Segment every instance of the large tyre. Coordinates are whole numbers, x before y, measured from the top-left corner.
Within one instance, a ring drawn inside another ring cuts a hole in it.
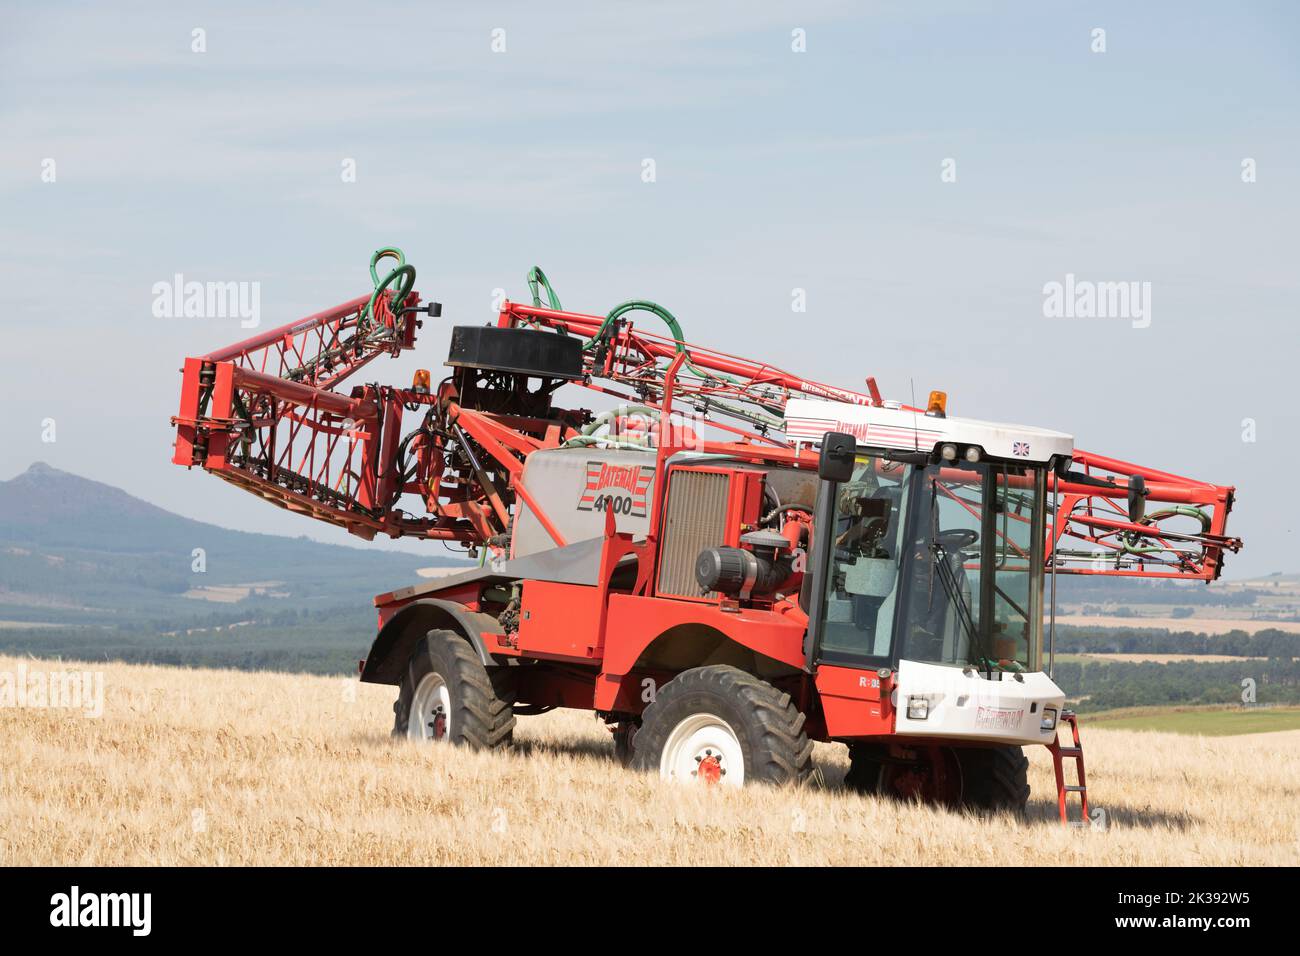
[[[886,748],[880,745],[861,743],[849,744],[850,768],[844,779],[844,785],[854,791],[866,794],[877,794],[880,790],[881,777],[886,757]]]
[[[1026,812],[1030,790],[1027,777],[1029,762],[1020,746],[1004,746],[989,748],[964,748],[957,751],[962,770],[964,784],[962,797],[965,807],[985,811],[1005,811],[1020,815]]]
[[[663,687],[642,715],[642,723],[632,742],[632,768],[657,773],[665,779],[737,786],[754,781],[778,785],[802,782],[811,775],[812,744],[804,733],[804,716],[794,706],[789,695],[738,668],[723,664],[686,670]]]
[[[623,767],[628,767],[631,762],[633,751],[633,739],[641,727],[637,722],[630,720],[619,721],[613,733],[614,756],[617,763]]]
[[[954,808],[1022,814],[1026,811],[1030,790],[1027,780],[1028,760],[1020,747],[964,748],[938,747],[919,750],[917,762],[910,763],[889,757],[885,746],[859,743],[850,745],[851,766],[845,778],[845,785],[859,792],[883,795],[905,800],[918,799]],[[935,776],[935,760],[942,762],[939,778]]]
[[[879,775],[878,792],[882,795],[904,801],[918,801],[922,803],[954,809],[962,808],[965,791],[965,773],[956,749],[941,745],[927,745],[907,748],[911,753],[910,757],[890,756],[885,759]]]
[[[502,674],[495,671],[490,675],[469,643],[457,633],[435,629],[417,644],[411,657],[394,706],[395,719],[393,735],[415,740],[449,742],[477,749],[494,749],[509,746],[516,720]]]

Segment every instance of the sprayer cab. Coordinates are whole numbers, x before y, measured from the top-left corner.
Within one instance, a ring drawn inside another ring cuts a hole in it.
[[[899,733],[958,736],[1008,744],[1042,742],[1044,712],[1060,713],[1065,697],[1044,671],[1045,568],[1050,567],[1048,516],[1053,486],[1069,468],[1074,452],[1072,435],[1030,426],[947,416],[945,394],[932,392],[926,411],[799,399],[786,406],[786,432],[819,448],[822,465],[810,564],[809,664],[872,669],[890,674]]]

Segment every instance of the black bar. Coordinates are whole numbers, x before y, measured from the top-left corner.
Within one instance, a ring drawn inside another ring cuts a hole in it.
[[[746,933],[805,932],[832,945],[858,938],[868,954],[878,945],[921,946],[938,939],[1017,940],[1016,947],[1053,950],[1105,936],[1182,942],[1193,937],[1229,946],[1260,929],[1275,941],[1294,924],[1293,872],[1253,868],[874,868],[845,871],[812,867],[790,875],[751,870],[691,874],[611,866],[607,872],[456,869],[416,860],[411,868],[226,869],[206,868],[43,868],[1,870],[0,921],[7,941],[28,940],[35,934],[76,943],[131,943],[144,938],[209,946],[225,941],[335,942],[350,931],[390,949],[399,938],[455,940],[496,925],[495,942],[515,948],[544,934],[572,932],[575,915],[581,918],[582,935],[592,942],[592,920],[634,937],[666,943],[665,934],[689,930],[690,898],[709,899],[707,929],[726,929],[729,948]],[[68,919],[76,886],[80,922],[95,921],[94,913],[119,914],[118,926],[52,925]],[[518,932],[505,929],[502,920],[519,920]],[[652,912],[659,915],[649,923],[636,923]],[[106,908],[100,893],[116,896]]]

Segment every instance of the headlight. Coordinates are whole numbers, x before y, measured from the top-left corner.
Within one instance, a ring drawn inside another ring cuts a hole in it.
[[[1055,730],[1057,725],[1058,711],[1054,708],[1045,708],[1042,717],[1040,725],[1040,730],[1044,732]]]
[[[924,720],[928,718],[928,713],[929,703],[928,698],[920,696],[912,696],[908,698],[907,713],[907,717],[911,720]]]

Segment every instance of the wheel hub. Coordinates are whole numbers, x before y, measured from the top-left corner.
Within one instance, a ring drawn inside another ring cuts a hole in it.
[[[407,725],[407,735],[409,739],[428,741],[446,741],[451,730],[449,690],[444,679],[438,673],[428,673],[420,680],[412,696],[411,707]]]
[[[707,786],[711,786],[720,782],[722,778],[726,773],[726,769],[722,763],[722,758],[720,754],[716,754],[711,750],[707,750],[702,754],[697,754],[694,758],[697,764],[697,769],[694,773],[698,779]]]
[[[660,764],[660,775],[665,779],[708,786],[722,785],[739,787],[744,784],[745,769],[743,752],[738,736],[725,720],[709,713],[695,713],[679,721],[669,735],[662,752]]]

